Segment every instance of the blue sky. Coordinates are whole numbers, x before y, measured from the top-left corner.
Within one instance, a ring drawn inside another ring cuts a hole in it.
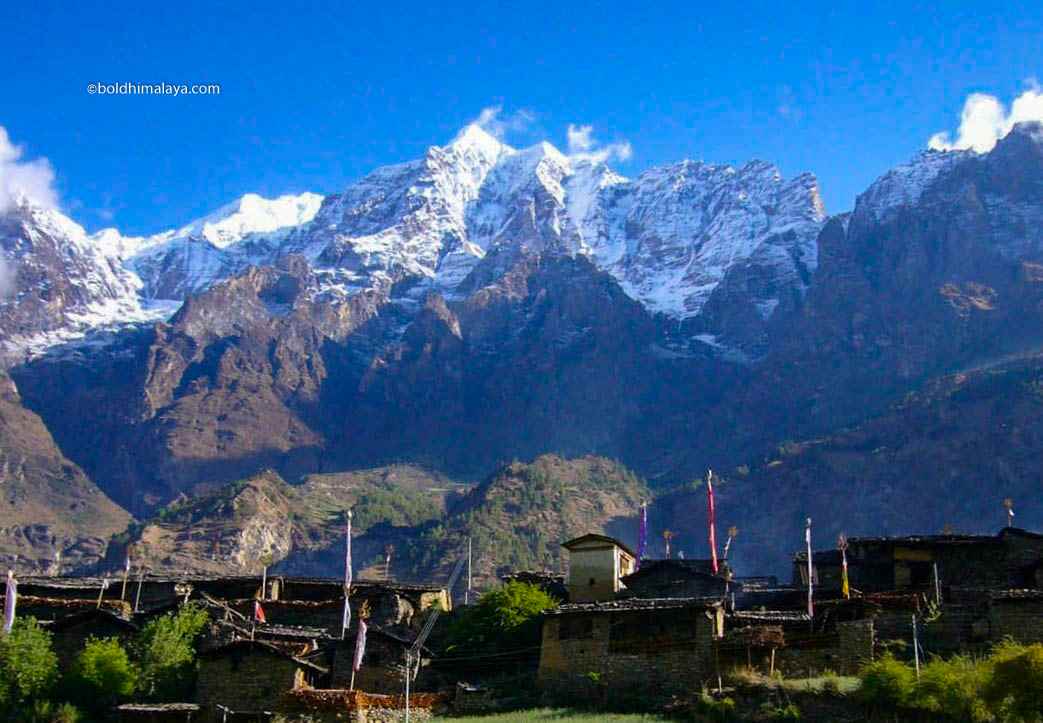
[[[0,11],[0,46],[5,67],[0,123],[28,158],[47,157],[55,170],[62,207],[91,230],[111,224],[131,233],[152,232],[189,221],[248,191],[271,195],[308,190],[331,193],[378,165],[415,158],[429,145],[444,143],[486,107],[502,105],[504,117],[532,113],[528,126],[510,131],[506,140],[520,146],[544,138],[564,149],[567,124],[590,124],[601,142],[628,141],[634,150],[629,161],[613,164],[625,174],[686,157],[734,164],[761,157],[778,163],[787,176],[809,169],[819,176],[828,210],[843,211],[873,178],[919,151],[936,131],[955,131],[965,99],[973,92],[988,92],[1007,104],[1043,73],[1043,3],[949,3],[944,13],[934,4],[902,3],[885,12],[861,3],[729,3],[728,8],[706,9],[703,3],[397,3],[106,3],[16,3]],[[221,95],[202,97],[89,96],[88,82],[221,83]]]

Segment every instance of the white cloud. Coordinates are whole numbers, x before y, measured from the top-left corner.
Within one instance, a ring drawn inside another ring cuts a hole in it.
[[[593,126],[586,125],[569,124],[566,131],[568,152],[570,156],[597,162],[605,162],[612,159],[623,161],[630,159],[633,153],[631,144],[625,140],[615,142],[605,146],[600,146],[593,136]]]
[[[485,107],[473,122],[500,140],[504,140],[508,134],[522,133],[528,130],[535,119],[535,113],[526,109],[521,109],[507,114],[503,113],[502,105]]]
[[[593,128],[591,125],[579,125],[569,124],[567,130],[567,146],[570,154],[583,153],[590,151],[594,145],[594,141],[592,136]]]
[[[13,144],[5,128],[0,125],[0,213],[13,205],[17,199],[24,197],[35,204],[51,208],[58,206],[58,197],[54,187],[54,171],[46,158],[22,161],[23,149]]]
[[[1043,121],[1043,92],[1035,81],[1029,81],[1029,88],[1015,99],[1008,110],[1000,100],[994,96],[982,93],[973,93],[967,97],[961,115],[961,120],[956,139],[952,140],[948,132],[938,132],[929,139],[928,145],[931,149],[944,151],[970,149],[983,153],[992,149],[1001,138],[1008,134],[1015,124],[1026,121]]]

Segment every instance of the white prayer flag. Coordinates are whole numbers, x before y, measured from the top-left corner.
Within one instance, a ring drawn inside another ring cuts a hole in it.
[[[351,615],[349,598],[352,581],[352,552],[351,545],[352,523],[352,511],[348,510],[347,517],[346,548],[345,565],[344,600],[344,604],[342,624],[342,630],[346,630],[350,624]]]
[[[15,619],[15,613],[17,601],[17,582],[14,576],[13,571],[9,570],[6,586],[6,591],[4,613],[3,633],[7,634],[11,632]]]
[[[359,620],[353,663],[353,671],[357,672],[361,668],[366,646],[367,626],[364,620]]]
[[[806,533],[807,568],[808,584],[808,590],[807,609],[809,617],[813,617],[814,612],[813,595],[813,561],[811,541],[811,517],[807,518]]]

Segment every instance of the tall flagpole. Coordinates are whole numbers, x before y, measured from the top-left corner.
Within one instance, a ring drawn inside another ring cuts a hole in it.
[[[125,600],[129,576],[131,568],[131,560],[129,550],[128,550],[125,561],[125,565],[121,593],[121,602]]]
[[[635,565],[635,569],[640,569],[641,562],[646,553],[647,543],[648,524],[647,515],[647,503],[642,503],[640,509],[638,538],[637,559]]]
[[[808,588],[807,609],[809,617],[813,619],[814,612],[813,593],[813,564],[811,540],[811,517],[807,518],[805,538],[806,538]]]
[[[342,641],[345,637],[350,623],[351,614],[349,598],[352,581],[352,551],[351,547],[352,525],[352,511],[350,508],[347,512],[346,548],[345,561],[344,604],[342,622]]]
[[[712,481],[713,475],[712,470],[708,470],[707,479],[708,513],[709,539],[713,573],[717,575],[719,568],[718,564],[715,525],[715,508],[714,495]]]
[[[467,584],[465,592],[465,605],[470,604],[470,596],[472,588],[472,538],[468,535],[467,560]]]
[[[848,546],[847,540],[845,535],[841,534],[838,540],[838,546],[842,554],[842,569],[841,592],[844,599],[850,599],[850,589],[848,573],[848,563],[846,555],[846,551]]]

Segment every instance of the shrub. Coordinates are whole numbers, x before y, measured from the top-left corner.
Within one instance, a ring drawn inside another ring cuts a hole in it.
[[[521,650],[540,646],[539,614],[557,606],[557,601],[539,587],[526,583],[512,581],[482,595],[475,606],[465,609],[460,617],[454,621],[449,631],[447,649],[451,650],[488,652],[492,649],[507,651]]]
[[[34,617],[17,619],[11,633],[0,638],[0,708],[27,709],[33,701],[44,699],[58,677],[58,660],[51,647],[51,634],[40,628]]]
[[[821,691],[827,694],[838,695],[841,693],[841,681],[840,677],[835,671],[827,669],[820,676],[822,680]]]
[[[787,705],[774,708],[768,713],[769,720],[780,721],[801,721],[801,712],[795,704],[791,703]]]
[[[57,705],[50,701],[40,700],[35,702],[29,715],[29,719],[34,723],[80,723],[85,720],[81,712],[74,706],[68,703]]]
[[[907,665],[897,660],[888,653],[879,659],[864,666],[860,673],[861,686],[860,693],[866,703],[872,706],[899,707],[907,705],[911,700],[915,684],[915,672]]]
[[[195,641],[208,622],[206,611],[198,605],[186,604],[176,614],[169,613],[150,622],[144,627],[135,642],[134,648],[140,667],[139,692],[150,699],[172,701],[184,698],[191,693],[196,670],[196,660]]]
[[[704,689],[696,703],[695,708],[698,720],[704,720],[724,722],[733,720],[735,716],[736,702],[731,697],[716,698]]]
[[[998,713],[1003,720],[1024,721],[1037,721],[1043,718],[1043,645],[1037,644],[1022,646],[1007,642],[996,647],[989,661],[990,675],[984,687],[984,698],[994,712]]]
[[[71,693],[86,707],[96,710],[103,710],[130,696],[136,688],[137,674],[126,652],[118,640],[114,638],[99,639],[91,637],[77,658],[71,673]]]
[[[947,660],[934,659],[922,668],[920,681],[916,685],[912,702],[915,707],[947,716],[955,720],[971,722],[986,721],[990,719],[989,711],[982,697],[982,691],[987,680],[988,672],[986,665],[965,656],[957,656]]]

